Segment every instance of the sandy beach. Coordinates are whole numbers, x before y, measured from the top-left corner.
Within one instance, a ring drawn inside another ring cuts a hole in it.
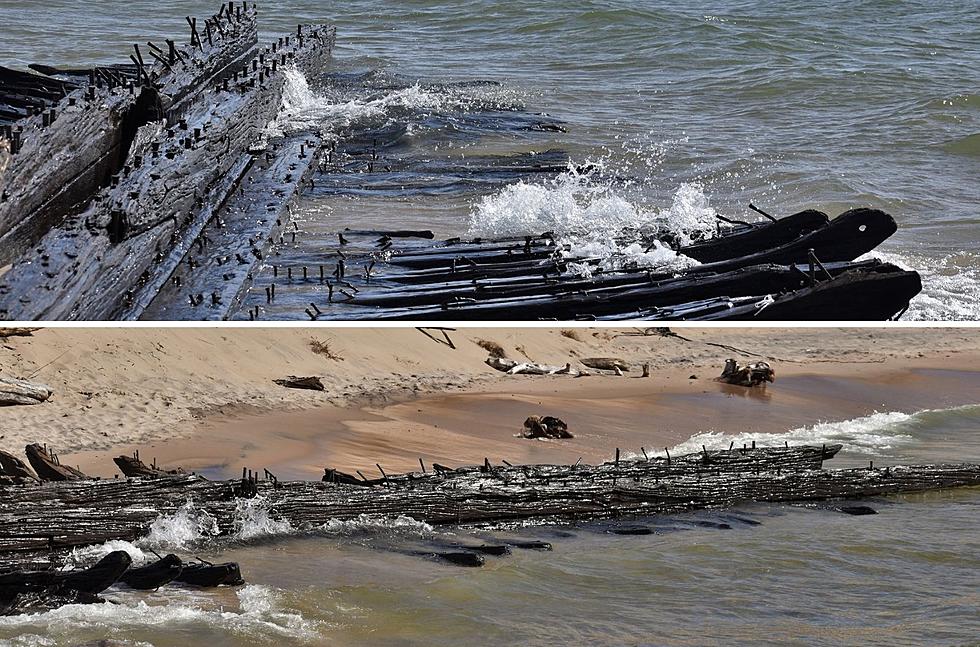
[[[143,457],[216,476],[232,476],[244,467],[268,468],[283,477],[315,478],[326,466],[377,473],[376,462],[391,472],[416,468],[419,459],[451,465],[501,459],[516,463],[607,459],[618,448],[632,452],[661,450],[704,431],[781,432],[800,426],[887,411],[907,411],[974,403],[980,376],[972,371],[980,354],[980,336],[970,329],[678,329],[667,337],[651,329],[463,329],[449,333],[452,349],[437,330],[426,334],[414,329],[198,329],[42,329],[27,337],[7,337],[0,344],[0,375],[44,381],[56,394],[44,405],[0,408],[0,448],[19,453],[28,442],[48,443],[67,461],[94,475],[110,477],[116,472],[111,457],[139,449]],[[508,357],[558,365],[588,357],[617,356],[636,365],[627,376],[593,375],[589,377],[505,375],[487,366],[481,340],[499,344]],[[744,361],[766,358],[777,371],[776,383],[763,390],[728,386],[713,381],[728,356]],[[517,437],[525,417],[536,414],[562,417],[577,438],[566,441],[530,441]],[[320,376],[327,389],[322,392],[287,389],[272,382],[287,375]],[[641,364],[651,364],[651,378],[638,378]],[[326,343],[330,350],[312,351],[312,340]]]

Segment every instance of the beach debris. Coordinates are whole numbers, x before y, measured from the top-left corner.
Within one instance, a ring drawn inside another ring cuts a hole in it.
[[[86,480],[90,478],[78,469],[61,464],[59,457],[52,449],[35,443],[27,446],[25,452],[29,462],[41,480],[47,482]]]
[[[325,387],[320,378],[315,376],[309,377],[288,376],[287,378],[274,380],[276,384],[287,388],[309,390],[320,391],[324,391]]]
[[[0,450],[0,476],[9,479],[16,483],[19,480],[36,482],[40,480],[30,467],[17,457],[5,451]]]
[[[0,339],[6,339],[10,337],[30,337],[34,335],[32,334],[41,328],[17,327],[0,327]]]
[[[582,375],[579,371],[573,369],[568,362],[564,367],[544,365],[531,362],[521,362],[492,355],[485,360],[486,364],[499,371],[511,374],[546,375],[560,375],[565,374],[575,376]]]
[[[562,439],[569,439],[575,437],[568,431],[567,424],[562,420],[552,416],[538,416],[534,415],[527,418],[524,423],[522,434],[524,438],[533,439],[543,438]]]
[[[489,353],[491,357],[505,359],[507,356],[505,349],[498,343],[494,341],[481,339],[474,342]]]
[[[587,367],[599,370],[615,371],[619,376],[623,371],[627,372],[631,370],[629,364],[624,360],[616,358],[586,358],[579,361]]]
[[[767,362],[760,361],[742,366],[733,359],[727,359],[721,375],[715,380],[729,384],[750,387],[763,385],[767,382],[773,383],[775,379],[775,372]]]
[[[119,456],[113,459],[114,463],[118,466],[123,475],[130,478],[158,478],[185,473],[183,469],[179,467],[173,470],[163,470],[158,468],[155,462],[151,465],[147,465],[140,460],[138,451],[132,456]]]
[[[45,384],[7,377],[0,377],[0,406],[35,405],[42,403],[49,399],[53,393],[53,389]]]

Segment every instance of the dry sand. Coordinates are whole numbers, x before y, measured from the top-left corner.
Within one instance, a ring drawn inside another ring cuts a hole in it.
[[[676,329],[683,338],[641,333],[639,329],[464,329],[450,333],[455,349],[412,329],[298,329],[294,328],[108,329],[41,329],[32,336],[0,339],[0,374],[46,382],[55,389],[55,397],[39,406],[0,408],[0,448],[19,453],[28,442],[45,442],[56,447],[64,459],[95,475],[112,476],[111,456],[141,448],[143,457],[229,477],[245,466],[271,469],[286,477],[319,475],[323,466],[365,470],[379,461],[389,472],[413,468],[418,458],[452,465],[481,461],[484,456],[518,462],[593,460],[607,457],[618,447],[633,450],[673,445],[703,430],[780,431],[819,420],[841,420],[879,410],[911,410],[976,402],[980,375],[971,372],[980,354],[980,333],[971,329]],[[654,368],[651,379],[628,377],[508,376],[487,367],[481,339],[501,344],[509,357],[559,365],[585,357],[618,356]],[[777,370],[777,382],[762,392],[713,383],[725,358],[755,359],[768,357]],[[563,417],[578,437],[566,442],[528,441],[515,437],[525,417],[535,413]],[[287,390],[271,381],[291,374],[322,376],[326,392]],[[328,342],[334,358],[312,352],[311,339]]]

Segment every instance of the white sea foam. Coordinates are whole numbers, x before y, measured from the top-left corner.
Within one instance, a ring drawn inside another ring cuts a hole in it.
[[[914,418],[925,413],[909,414],[898,412],[876,413],[870,415],[838,422],[823,422],[790,430],[784,433],[745,433],[729,434],[711,431],[698,434],[672,448],[669,452],[673,455],[701,452],[703,445],[710,450],[727,449],[733,441],[736,447],[755,442],[761,447],[783,445],[784,443],[817,445],[828,444],[843,444],[844,451],[870,455],[879,455],[914,444],[917,440],[910,432],[910,422],[914,422]]]
[[[617,269],[631,263],[667,271],[680,271],[698,264],[695,260],[679,255],[659,242],[651,248],[639,242],[642,233],[668,231],[682,244],[687,244],[694,238],[710,237],[715,230],[715,213],[699,184],[684,184],[678,189],[669,208],[658,210],[645,207],[627,199],[597,173],[584,173],[571,166],[568,170],[553,178],[540,182],[519,181],[481,199],[471,211],[469,234],[473,236],[500,237],[536,235],[550,230],[559,243],[569,246],[572,257],[598,260],[602,269]],[[582,274],[590,272],[586,264],[572,263],[569,270]]]
[[[137,565],[158,559],[154,551],[174,551],[187,550],[217,535],[219,531],[217,520],[207,512],[196,507],[193,501],[189,500],[173,514],[161,515],[151,523],[146,536],[134,542],[114,540],[102,544],[77,548],[69,555],[68,568],[89,565],[114,551],[121,550],[129,554]]]
[[[405,87],[385,89],[353,96],[346,90],[325,88],[322,94],[313,91],[303,73],[294,67],[285,70],[281,109],[277,117],[266,129],[266,135],[277,136],[305,130],[322,131],[326,136],[366,120],[378,120],[386,118],[400,111],[411,110],[424,112],[463,111],[479,105],[500,103],[507,106],[506,93],[493,88],[468,88],[464,91],[451,89],[430,89],[419,83]]]
[[[95,631],[102,635],[118,631],[128,633],[135,631],[186,632],[218,632],[233,636],[243,644],[255,641],[274,641],[286,639],[304,642],[316,642],[319,636],[316,623],[306,619],[299,613],[285,608],[279,591],[266,586],[248,585],[237,591],[239,609],[210,608],[206,598],[194,595],[191,591],[181,590],[179,597],[173,597],[164,605],[151,605],[143,601],[117,600],[118,604],[84,605],[69,605],[44,613],[0,618],[0,632],[20,632],[16,645],[73,644],[84,641],[86,636]]]
[[[236,505],[234,539],[241,541],[248,541],[265,537],[280,536],[292,534],[294,529],[288,520],[275,520],[271,517],[268,502],[264,497],[256,497],[251,499],[239,499]]]
[[[375,515],[361,514],[357,519],[344,521],[338,520],[331,520],[319,528],[320,532],[343,536],[363,534],[378,534],[409,535],[427,536],[433,534],[433,529],[430,525],[406,516],[390,517]]]
[[[892,253],[875,250],[863,256],[860,260],[875,258],[894,264],[904,269],[918,271],[922,277],[923,289],[913,300],[907,313],[903,316],[903,320],[934,321],[938,320],[971,321],[980,320],[980,255],[970,252],[961,252],[938,258],[928,258],[912,253]]]

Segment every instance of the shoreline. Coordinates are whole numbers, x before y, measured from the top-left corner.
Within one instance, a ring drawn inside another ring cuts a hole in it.
[[[973,372],[980,358],[980,338],[963,329],[678,329],[675,336],[637,333],[641,329],[462,329],[450,333],[455,349],[429,339],[414,329],[128,329],[124,337],[110,329],[41,329],[33,337],[0,339],[0,374],[48,381],[56,390],[53,400],[34,407],[0,407],[0,448],[20,454],[28,441],[54,445],[67,463],[108,478],[116,472],[110,458],[139,449],[144,458],[213,475],[235,476],[243,465],[289,477],[317,478],[325,467],[376,472],[375,462],[392,471],[418,469],[417,458],[453,465],[503,459],[516,463],[607,459],[619,447],[630,451],[676,445],[696,433],[711,430],[778,432],[826,419],[825,410],[848,419],[883,408],[935,408],[947,403],[965,404],[976,389],[956,385],[960,382],[980,385]],[[498,343],[510,357],[560,365],[585,357],[622,356],[635,365],[651,363],[651,377],[510,376],[487,367],[481,339]],[[751,352],[771,356],[778,380],[763,391],[714,383],[727,356],[742,362],[758,360]],[[576,439],[560,443],[516,438],[527,415],[553,415],[566,420]],[[289,374],[321,376],[327,389],[323,393],[282,388],[271,381]],[[309,349],[310,338],[328,342],[333,360]],[[934,388],[922,388],[924,372],[939,372]],[[637,420],[656,420],[648,429],[637,429]],[[964,371],[943,378],[945,370]]]

